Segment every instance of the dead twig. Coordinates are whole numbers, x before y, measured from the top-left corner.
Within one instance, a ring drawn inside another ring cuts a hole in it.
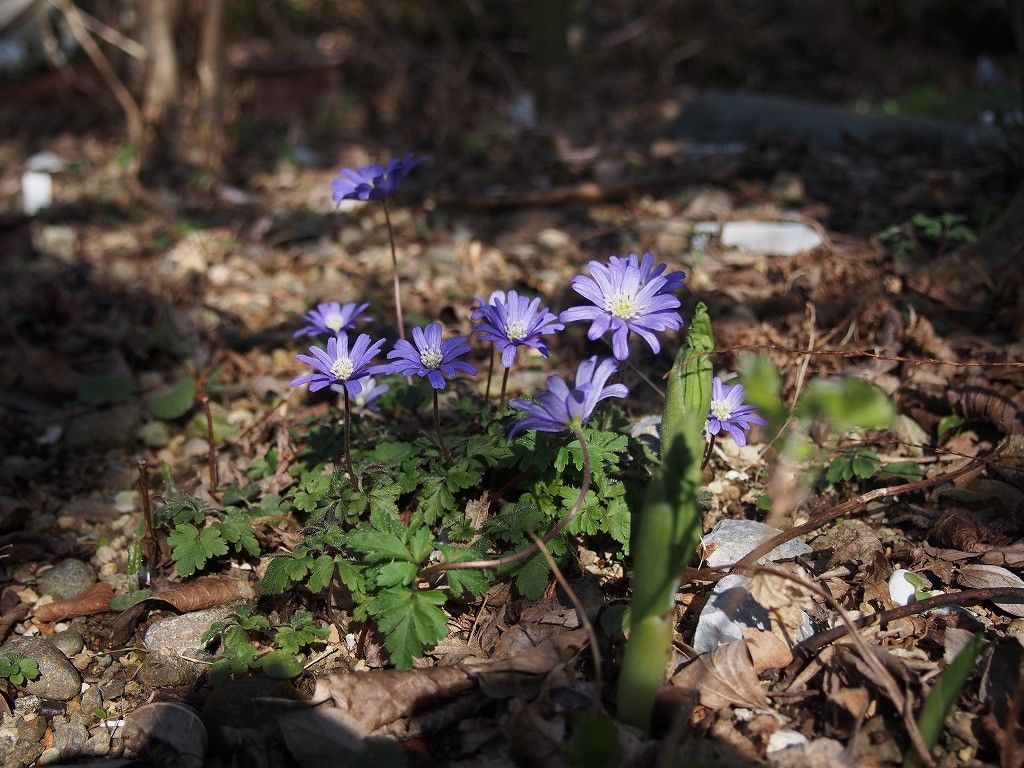
[[[851,623],[857,630],[877,624],[882,625],[898,619],[928,611],[937,608],[954,605],[964,607],[989,602],[1015,602],[1024,603],[1024,588],[1014,587],[995,587],[966,590],[943,594],[913,602],[907,605],[858,618]],[[852,631],[844,625],[818,633],[797,644],[795,652],[806,657],[812,655],[822,648],[846,636]]]
[[[557,581],[571,601],[578,616],[579,620],[587,635],[592,652],[597,693],[595,703],[599,705],[601,700],[600,692],[603,687],[603,678],[602,659],[595,631],[578,596],[567,581],[547,547],[544,541],[533,532],[529,532],[530,537],[549,565]]]

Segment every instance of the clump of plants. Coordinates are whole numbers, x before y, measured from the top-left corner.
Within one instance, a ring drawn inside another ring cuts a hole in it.
[[[279,494],[260,495],[259,482],[277,472],[278,457],[272,449],[248,468],[249,483],[219,489],[222,511],[172,492],[154,520],[165,529],[179,576],[190,576],[221,556],[262,554],[252,528],[257,522],[293,519],[302,529],[296,544],[270,558],[258,586],[265,597],[291,592],[334,617],[342,604],[358,626],[377,629],[394,666],[406,667],[448,634],[448,612],[506,578],[525,597],[540,598],[550,582],[548,553],[556,562],[568,554],[573,537],[590,537],[621,560],[633,555],[632,602],[618,691],[619,718],[646,729],[670,653],[674,599],[681,570],[693,556],[701,532],[702,468],[721,438],[742,445],[755,424],[779,430],[784,423],[777,371],[762,360],[745,362],[745,386],[725,383],[712,370],[713,333],[707,309],[698,304],[668,376],[658,447],[631,437],[624,405],[631,392],[618,376],[637,337],[657,355],[671,333],[685,327],[678,294],[687,277],[646,253],[590,262],[569,284],[581,302],[556,314],[538,298],[509,289],[478,298],[468,314],[475,325],[471,336],[448,334],[437,320],[406,329],[388,201],[419,160],[411,156],[382,166],[344,170],[332,189],[334,199],[377,201],[383,206],[393,255],[395,340],[389,343],[364,302],[324,302],[309,310],[295,336],[314,340],[297,358],[307,369],[290,384],[333,396],[329,418],[308,418],[293,434],[304,447],[288,469],[292,484]],[[206,639],[222,647],[212,672],[218,677],[258,670],[288,678],[303,670],[303,652],[325,639],[326,632],[305,609],[284,624],[244,608],[213,627]],[[578,321],[588,323],[587,336],[599,352],[579,361],[571,378],[552,373],[543,392],[507,401],[509,374],[525,350],[548,359],[552,340]],[[841,412],[860,395],[813,384],[806,390],[800,417]],[[870,456],[840,454],[829,471],[829,481],[874,476],[880,469]],[[784,440],[779,455],[793,459],[808,457],[806,420]],[[472,362],[473,338],[485,345],[488,360],[483,399]]]

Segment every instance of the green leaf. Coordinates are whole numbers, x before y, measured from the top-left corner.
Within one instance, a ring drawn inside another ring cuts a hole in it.
[[[449,586],[453,596],[460,598],[467,593],[473,596],[483,595],[490,587],[491,582],[488,577],[488,572],[477,569],[454,569],[445,572]],[[483,553],[474,547],[445,546],[441,548],[446,562],[464,562],[481,558]]]
[[[121,612],[149,598],[152,594],[152,589],[143,589],[127,593],[123,593],[116,596],[111,600],[110,607],[111,611]]]
[[[385,636],[385,645],[395,666],[399,668],[410,668],[413,659],[422,655],[424,647],[436,644],[447,635],[447,618],[440,606],[445,603],[445,595],[439,591],[414,591],[398,587],[386,590],[377,595],[367,606],[368,612],[376,618],[380,630]]]
[[[308,584],[309,589],[314,593],[320,593],[331,583],[335,569],[335,559],[330,555],[326,554],[322,554],[315,559],[310,570],[310,574]]]
[[[85,379],[78,389],[77,396],[78,401],[86,405],[93,406],[115,405],[130,401],[135,391],[135,383],[131,377],[122,375],[106,375],[92,377]]]
[[[167,538],[172,550],[172,556],[179,577],[186,578],[204,567],[209,559],[228,553],[228,548],[218,528],[212,527],[200,530],[193,525],[188,524],[177,527]]]
[[[870,451],[861,451],[854,455],[851,464],[852,470],[855,475],[862,479],[868,479],[874,476],[879,466],[880,461],[877,453]]]
[[[528,600],[536,601],[542,598],[546,590],[550,576],[550,567],[544,555],[539,552],[524,561],[522,565],[517,568],[515,576],[515,585],[520,594]]]
[[[264,575],[259,584],[259,589],[262,594],[267,595],[280,594],[293,585],[302,581],[309,571],[310,561],[306,558],[293,555],[283,555],[270,560]]]
[[[259,666],[268,677],[279,679],[291,679],[302,673],[303,669],[301,664],[295,655],[282,650],[274,650],[259,658]]]
[[[777,432],[786,416],[786,412],[781,395],[781,379],[777,368],[772,360],[766,355],[754,355],[745,353],[739,358],[740,378],[744,388],[747,403],[755,407],[768,422],[767,432],[772,433]]]
[[[965,419],[959,415],[951,414],[940,419],[937,428],[937,433],[940,440],[946,433],[958,431],[965,423]]]
[[[436,477],[432,477],[427,480],[420,496],[417,511],[423,515],[424,521],[428,524],[432,524],[443,518],[445,514],[454,511],[456,507],[455,500],[444,479]]]
[[[381,567],[378,572],[376,580],[377,585],[382,587],[407,586],[414,580],[418,570],[417,565],[407,561],[396,561],[387,564]]]
[[[984,641],[983,635],[979,633],[972,638],[937,679],[922,706],[918,718],[918,726],[925,745],[931,748],[935,745],[944,726],[946,717],[958,698],[962,689],[980,654]],[[904,759],[904,768],[918,768],[922,763],[917,751],[911,748]]]
[[[244,551],[253,557],[259,557],[260,553],[259,542],[253,532],[251,520],[245,512],[237,508],[230,508],[227,514],[223,520],[215,524],[225,541],[232,545],[235,551],[239,553]]]
[[[831,462],[826,472],[826,480],[829,485],[838,485],[841,481],[852,479],[852,464],[851,460],[848,456],[844,455],[836,458]]]
[[[348,537],[348,543],[351,548],[363,553],[369,563],[387,560],[394,560],[409,561],[410,553],[403,538],[396,533],[387,532],[371,528],[365,527],[351,532]]]
[[[852,428],[881,429],[889,427],[894,420],[896,411],[889,397],[879,387],[856,377],[845,377],[841,379],[817,379],[808,385],[797,404],[797,413],[807,421],[817,416],[824,416],[838,432],[844,432]]]
[[[902,461],[900,462],[892,462],[882,466],[879,470],[876,476],[879,479],[900,479],[911,482],[923,479],[924,475],[923,471],[919,465],[909,461]]]
[[[193,406],[196,396],[196,380],[190,377],[181,380],[171,387],[160,391],[149,400],[148,407],[151,414],[156,418],[167,420],[175,420],[185,415]]]

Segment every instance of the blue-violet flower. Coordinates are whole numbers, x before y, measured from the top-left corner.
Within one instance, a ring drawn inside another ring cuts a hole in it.
[[[322,335],[335,335],[353,328],[357,322],[369,320],[369,316],[361,314],[369,308],[367,303],[351,303],[327,302],[318,304],[315,308],[308,311],[304,317],[308,324],[295,332],[294,337]]]
[[[617,371],[617,364],[611,359],[600,360],[595,355],[579,364],[575,379],[575,385],[571,390],[561,376],[553,375],[548,378],[548,390],[541,393],[532,401],[518,398],[511,401],[510,407],[523,413],[523,417],[512,426],[510,437],[530,429],[546,432],[556,433],[578,428],[589,418],[600,401],[610,397],[625,398],[629,390],[622,384],[606,385],[607,380]]]
[[[314,373],[302,375],[292,381],[291,386],[296,387],[308,383],[310,392],[314,392],[333,385],[343,386],[350,396],[358,396],[362,390],[361,381],[368,375],[375,373],[380,366],[373,366],[373,359],[379,352],[384,344],[384,339],[373,342],[367,334],[360,334],[350,349],[348,335],[343,333],[329,339],[326,351],[314,345],[309,348],[310,355],[297,355],[296,359],[309,365],[314,369]]]
[[[416,346],[405,340],[398,340],[386,357],[395,362],[382,366],[379,372],[401,374],[407,376],[417,376],[426,378],[435,390],[442,390],[446,385],[446,380],[453,378],[459,371],[475,376],[477,372],[476,368],[459,358],[470,351],[470,345],[465,337],[458,336],[442,341],[442,324],[438,321],[423,327],[413,327],[412,336]]]
[[[356,169],[342,168],[339,176],[331,183],[332,198],[336,204],[344,200],[382,200],[392,197],[411,170],[423,162],[422,158],[410,154],[403,158],[390,160],[386,165],[372,165]]]
[[[746,445],[746,434],[753,425],[765,425],[766,421],[760,416],[754,407],[744,402],[744,389],[742,385],[724,385],[717,375],[712,381],[712,396],[706,424],[706,430],[709,436],[715,436],[724,430],[730,434],[738,446]]]
[[[492,306],[498,301],[507,302],[507,297],[506,292],[501,290],[494,290],[486,300],[480,296],[474,296],[475,305],[471,311],[470,319],[475,322],[480,320],[483,315],[483,309],[488,306]]]
[[[539,298],[530,299],[512,290],[505,296],[492,296],[491,302],[479,309],[481,323],[476,328],[482,340],[494,342],[502,357],[502,365],[507,369],[513,365],[519,346],[529,346],[548,357],[548,348],[540,337],[562,330],[564,326],[553,313],[541,306]]]
[[[377,385],[375,377],[370,376],[365,376],[359,380],[360,392],[352,398],[352,404],[354,407],[361,408],[372,411],[378,411],[379,409],[376,405],[376,401],[384,394],[390,390],[390,385],[382,383]],[[330,388],[341,393],[343,385],[335,384]]]
[[[571,282],[572,289],[594,304],[574,307],[563,311],[559,318],[564,323],[590,319],[589,339],[596,340],[612,329],[614,357],[623,361],[628,355],[628,335],[631,330],[641,336],[656,354],[661,346],[655,333],[670,329],[675,330],[682,326],[682,317],[674,310],[680,306],[679,299],[666,291],[668,287],[677,286],[682,281],[673,275],[663,276],[664,264],[652,269],[653,257],[638,264],[634,256],[628,259],[616,257],[605,264],[593,260],[587,265],[591,276],[577,275]]]

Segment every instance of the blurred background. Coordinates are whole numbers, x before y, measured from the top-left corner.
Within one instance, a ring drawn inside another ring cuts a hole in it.
[[[470,0],[383,1],[269,0],[5,0],[0,6],[0,152],[7,170],[48,149],[94,162],[108,152],[150,192],[174,195],[212,190],[219,183],[246,188],[258,173],[290,165],[302,168],[357,164],[405,149],[431,153],[431,187],[462,196],[511,187],[535,189],[584,180],[607,184],[630,179],[637,170],[675,169],[698,156],[738,154],[735,142],[772,142],[772,151],[744,158],[744,173],[801,172],[809,192],[836,206],[827,224],[859,233],[881,229],[896,209],[951,208],[936,192],[921,189],[919,151],[928,150],[935,166],[961,165],[975,194],[949,203],[983,227],[995,218],[1014,184],[1019,80],[1010,10],[1002,0],[896,0],[594,0],[517,2]],[[857,113],[903,118],[880,124],[802,110],[784,101],[765,104],[740,96],[757,94],[808,100]],[[887,167],[872,174],[821,156],[836,151],[885,156]],[[2,192],[9,209],[16,191],[9,178]],[[877,198],[844,203],[842,197],[857,192]]]

